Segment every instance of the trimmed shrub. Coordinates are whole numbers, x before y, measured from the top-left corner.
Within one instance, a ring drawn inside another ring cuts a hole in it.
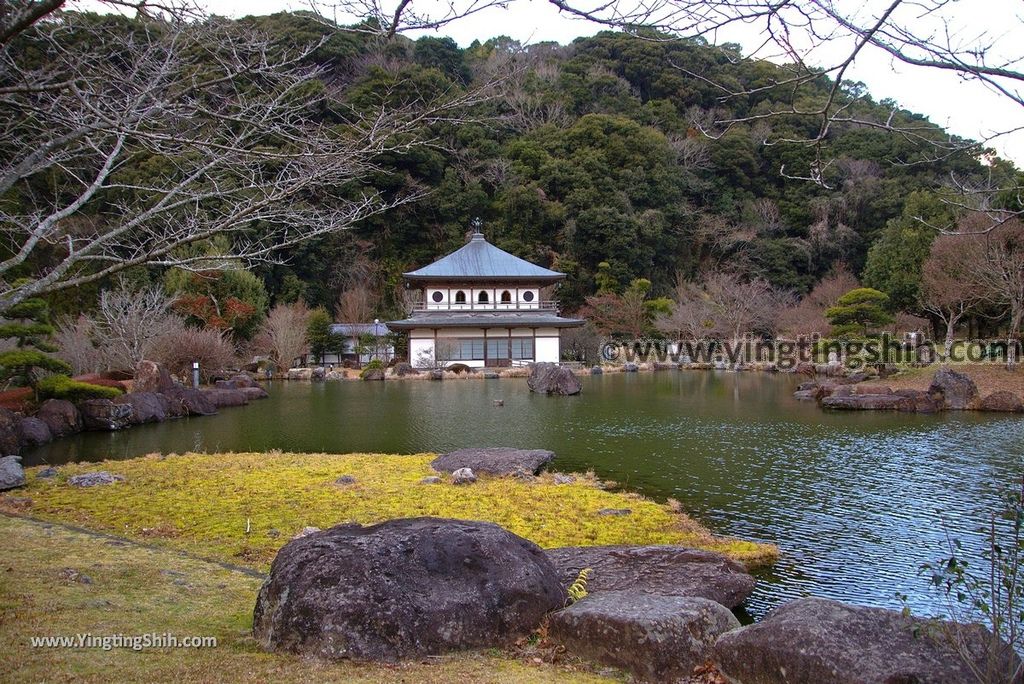
[[[86,400],[100,398],[113,399],[124,393],[119,388],[102,386],[74,380],[64,375],[52,375],[40,380],[37,385],[37,392],[41,400],[53,398],[67,400],[73,403]]]

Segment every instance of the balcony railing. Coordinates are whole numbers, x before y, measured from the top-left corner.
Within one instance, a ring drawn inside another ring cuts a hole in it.
[[[539,310],[550,311],[557,311],[557,302],[552,300],[543,301],[511,303],[493,302],[439,303],[429,302],[420,302],[413,304],[412,312],[435,311],[535,311]]]

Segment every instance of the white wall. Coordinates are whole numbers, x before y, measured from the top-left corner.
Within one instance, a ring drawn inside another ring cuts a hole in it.
[[[538,362],[551,362],[558,363],[560,360],[560,339],[556,336],[554,337],[537,337],[535,344],[535,360]]]
[[[540,307],[540,291],[536,288],[517,288],[513,286],[505,286],[482,288],[474,288],[466,286],[455,286],[450,288],[446,287],[426,287],[424,301],[427,309],[440,309],[444,310],[453,309],[536,309]],[[460,290],[466,294],[466,303],[455,304],[455,295]],[[501,294],[507,290],[511,296],[511,303],[500,303]],[[486,304],[482,304],[478,300],[481,291],[487,292],[488,300]],[[435,292],[439,292],[443,299],[439,302],[434,302],[433,297]],[[528,302],[522,296],[528,292],[532,293],[532,300]]]
[[[423,363],[423,360],[429,358],[432,364],[434,353],[434,343],[432,338],[422,339],[418,339],[410,336],[409,343],[409,362],[415,367]]]

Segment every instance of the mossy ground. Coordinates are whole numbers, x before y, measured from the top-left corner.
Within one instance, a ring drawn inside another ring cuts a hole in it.
[[[345,522],[368,524],[398,517],[431,516],[491,521],[544,547],[615,544],[679,544],[721,551],[749,565],[769,563],[777,557],[776,546],[715,537],[696,522],[667,506],[628,493],[605,491],[593,477],[579,477],[571,484],[556,484],[549,474],[533,481],[484,477],[472,485],[421,484],[423,477],[436,474],[429,466],[434,454],[406,456],[371,454],[332,455],[244,453],[234,454],[151,456],[123,461],[62,466],[56,479],[36,478],[39,469],[28,469],[29,487],[0,498],[0,509],[73,524],[183,550],[201,556],[266,570],[280,546],[307,525],[324,529]],[[66,484],[71,475],[103,469],[126,477],[125,483],[81,489]],[[599,510],[629,508],[631,515],[598,515]],[[356,478],[353,484],[334,483],[343,474]]]
[[[512,650],[466,653],[392,666],[343,662],[324,662],[261,652],[250,635],[252,610],[261,580],[167,550],[148,548],[44,524],[0,515],[0,535],[6,542],[0,568],[0,680],[7,682],[282,682],[408,682],[412,683],[483,682],[611,682],[616,673],[595,669],[572,658],[526,646]],[[80,633],[98,635],[140,635],[150,633],[217,637],[217,648],[194,649],[114,650],[30,648],[31,636],[73,636]]]

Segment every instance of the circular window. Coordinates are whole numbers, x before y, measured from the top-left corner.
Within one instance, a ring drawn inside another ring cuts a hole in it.
[[[442,291],[434,291],[431,296],[432,300],[436,303],[440,303],[444,297]]]
[[[531,291],[527,291],[522,294],[522,299],[527,302],[532,302],[534,298],[534,293]]]

